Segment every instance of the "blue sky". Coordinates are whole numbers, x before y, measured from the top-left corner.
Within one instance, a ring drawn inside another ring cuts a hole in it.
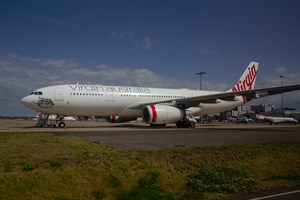
[[[203,87],[210,90],[225,90],[232,87],[251,60],[258,61],[260,65],[259,73],[256,87],[269,87],[281,85],[279,75],[285,75],[284,84],[300,84],[300,78],[300,2],[296,0],[254,0],[248,1],[226,0],[192,0],[188,1],[180,0],[114,0],[110,1],[64,0],[45,1],[39,0],[0,0],[0,115],[27,115],[33,113],[18,102],[21,97],[38,88],[55,84],[74,83],[78,82],[82,83],[132,85],[155,87],[183,88],[198,89],[199,81],[195,73],[201,71],[205,71]],[[285,102],[288,106],[300,108],[300,91],[287,94]],[[280,105],[280,95],[253,102],[257,104],[263,102]]]

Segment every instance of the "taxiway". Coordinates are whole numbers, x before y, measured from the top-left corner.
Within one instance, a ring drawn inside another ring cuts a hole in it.
[[[195,147],[214,146],[234,144],[254,144],[265,143],[300,142],[300,126],[292,124],[275,125],[263,124],[241,124],[223,123],[203,124],[199,125],[194,129],[179,129],[174,127],[176,126],[171,124],[164,128],[151,128],[142,123],[113,124],[104,122],[67,122],[68,128],[63,129],[57,128],[34,128],[35,121],[19,120],[0,120],[0,132],[50,132],[59,136],[74,136],[79,137],[116,148],[130,150],[148,150],[178,147]]]

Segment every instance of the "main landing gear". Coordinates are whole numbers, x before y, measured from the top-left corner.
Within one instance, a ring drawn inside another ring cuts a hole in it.
[[[186,119],[184,120],[179,121],[176,123],[176,127],[179,128],[195,128],[196,124],[196,123],[195,121],[191,121],[188,119]]]
[[[186,111],[186,105],[182,104],[177,108],[180,108],[183,112],[183,119],[177,122],[176,123],[176,127],[179,128],[195,128],[196,124],[196,120],[193,118],[189,116],[187,116]]]
[[[162,128],[166,127],[166,124],[150,124],[150,127],[155,128]]]

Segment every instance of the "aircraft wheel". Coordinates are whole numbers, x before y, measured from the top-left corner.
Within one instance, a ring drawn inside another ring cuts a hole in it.
[[[179,128],[183,128],[183,122],[182,121],[178,121],[177,123],[176,121],[176,127]]]
[[[190,122],[188,121],[179,121],[176,123],[176,127],[179,128],[187,128],[191,126]]]
[[[166,124],[150,124],[150,127],[157,128],[161,128],[166,127]]]
[[[195,128],[196,124],[194,121],[191,121],[190,123],[190,127],[193,128]]]
[[[150,124],[150,127],[153,128],[157,128],[158,127],[157,124]]]
[[[65,123],[64,122],[60,122],[58,125],[59,128],[65,128]]]

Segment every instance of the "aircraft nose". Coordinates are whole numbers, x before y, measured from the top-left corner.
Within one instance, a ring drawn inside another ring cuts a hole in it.
[[[25,96],[25,97],[21,99],[21,103],[26,106],[29,107],[31,107],[29,106],[33,103],[32,102],[29,97],[30,96]]]

